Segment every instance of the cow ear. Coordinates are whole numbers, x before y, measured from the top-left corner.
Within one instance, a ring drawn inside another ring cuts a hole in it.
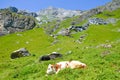
[[[53,65],[51,64],[48,65],[52,68],[53,68]]]
[[[51,64],[48,65],[51,66]]]

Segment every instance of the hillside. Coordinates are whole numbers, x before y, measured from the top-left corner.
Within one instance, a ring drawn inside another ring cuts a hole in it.
[[[104,19],[113,18],[118,20],[114,23],[109,23],[105,25],[101,25],[91,24],[86,30],[79,32],[75,32],[75,34],[71,34],[71,36],[60,36],[62,35],[56,36],[58,37],[54,39],[54,38],[46,34],[44,30],[46,28],[34,28],[34,29],[23,32],[19,32],[12,34],[10,34],[0,37],[0,80],[119,80],[120,78],[120,49],[120,17],[118,14],[120,13],[120,9],[111,12],[109,11],[104,11],[103,13],[92,16],[90,18],[95,17]],[[87,64],[87,68],[79,70],[79,69],[72,70],[70,69],[66,69],[62,71],[60,71],[60,73],[56,75],[50,75],[46,77],[45,74],[48,64],[52,64],[60,61],[67,60],[71,60],[71,59],[75,60],[79,60]],[[30,52],[31,56],[19,58],[17,59],[10,59],[10,55],[12,51],[13,51],[18,49],[22,47],[26,47]],[[39,62],[39,57],[42,55],[50,53],[55,51],[59,52],[64,55],[62,56],[64,57],[53,60],[43,62]],[[60,23],[58,24],[65,27],[66,28],[70,26],[72,21],[74,20],[78,20],[79,17],[74,17]],[[77,23],[76,25],[80,25],[85,23],[87,21],[86,20],[81,23]],[[43,26],[48,25],[53,25],[54,21],[53,23],[43,24]],[[80,37],[85,36],[82,38]],[[110,15],[105,15],[108,14]],[[58,32],[53,32],[56,33]]]

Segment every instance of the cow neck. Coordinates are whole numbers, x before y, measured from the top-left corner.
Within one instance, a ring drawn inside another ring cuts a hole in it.
[[[60,64],[56,64],[54,65],[55,71],[58,71],[58,69],[61,69],[61,65]]]

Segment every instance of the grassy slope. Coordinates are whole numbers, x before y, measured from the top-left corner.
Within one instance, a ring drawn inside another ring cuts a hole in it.
[[[38,28],[24,32],[21,32],[4,36],[0,37],[0,80],[119,80],[120,78],[120,50],[120,32],[118,32],[118,29],[120,29],[120,21],[118,21],[117,24],[99,25],[100,26],[92,25],[85,31],[77,33],[72,35],[73,37],[58,36],[58,42],[52,46],[53,38],[45,34],[41,28]],[[79,69],[72,70],[70,69],[66,69],[62,71],[57,75],[51,75],[47,77],[45,75],[46,70],[49,63],[55,63],[59,61],[67,60],[68,60],[72,59],[79,60],[87,64],[87,68],[79,70]],[[21,48],[21,47],[25,47],[30,51],[32,55],[28,57],[24,57],[12,60],[11,58],[10,60],[10,53],[15,50]],[[39,56],[45,54],[53,52],[53,51],[57,51],[63,54],[63,58],[61,58],[54,60],[42,62],[38,62]],[[110,48],[96,47],[100,45],[101,44],[111,44],[113,48]],[[83,34],[87,34],[87,35],[82,42],[83,43],[78,43],[77,41],[81,35],[85,35]],[[115,15],[111,17],[117,17],[118,19],[118,16],[116,16],[120,10],[108,14],[115,14]],[[97,17],[101,17],[103,18],[106,16],[103,14],[99,14],[101,15],[97,15]],[[104,52],[106,51],[110,52],[109,54],[105,54],[103,57],[102,54]],[[72,52],[71,54],[65,54],[69,51],[73,51]],[[22,34],[22,36],[17,36],[17,34]],[[63,24],[64,23],[60,24],[63,25]]]

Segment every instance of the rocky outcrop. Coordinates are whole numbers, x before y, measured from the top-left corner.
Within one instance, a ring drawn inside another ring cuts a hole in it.
[[[103,9],[112,11],[117,9],[120,8],[120,0],[112,0],[112,2],[107,3],[103,8]]]
[[[34,18],[22,15],[15,13],[13,13],[7,10],[3,10],[1,11],[0,12],[0,35],[9,34],[7,33],[12,33],[16,32],[23,31],[27,30],[32,29],[34,28],[36,24]]]
[[[104,20],[99,18],[92,18],[88,19],[89,24],[90,24],[102,25],[103,23],[103,25],[108,23],[107,22],[107,21]]]
[[[37,17],[38,15],[34,12],[28,12],[24,10],[20,10],[16,13],[21,14],[27,16]]]
[[[71,36],[72,31],[79,32],[80,32],[87,29],[89,26],[90,25],[102,25],[113,24],[117,22],[117,19],[113,18],[104,19],[95,17],[91,18],[90,17],[87,21],[87,22],[80,26],[72,25],[69,27],[65,29],[61,29],[56,35],[70,36]]]

